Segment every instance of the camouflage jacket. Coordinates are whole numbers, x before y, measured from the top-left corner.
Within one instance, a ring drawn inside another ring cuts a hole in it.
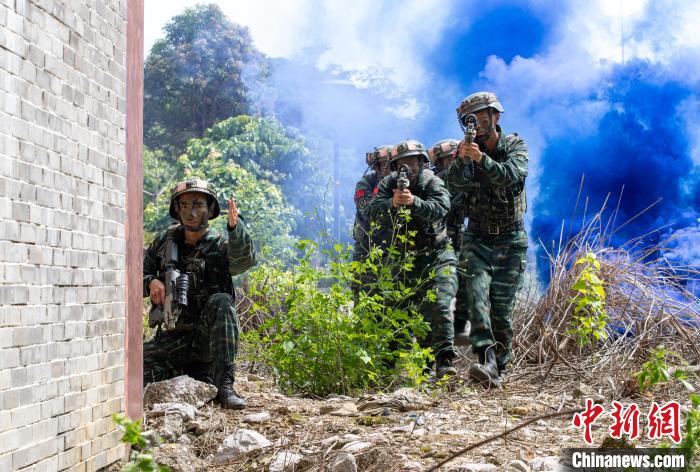
[[[413,250],[415,250],[418,257],[445,249],[449,241],[446,234],[445,219],[450,207],[450,196],[441,179],[435,176],[431,170],[423,169],[416,182],[409,189],[414,197],[414,203],[410,208],[411,218],[407,225],[408,231],[416,231]],[[392,206],[393,191],[397,186],[398,172],[392,172],[392,174],[382,179],[379,185],[377,195],[367,207],[367,214],[370,220],[378,222],[381,227],[395,231],[395,224],[397,220],[397,209]]]
[[[461,159],[456,159],[449,168],[444,178],[446,187],[454,195],[464,191],[465,195],[462,206],[470,222],[483,223],[487,225],[503,225],[521,221],[526,210],[525,180],[528,173],[528,151],[525,142],[516,134],[505,135],[497,125],[499,136],[495,151],[491,155],[485,154],[481,163],[473,165]]]
[[[231,277],[243,273],[256,264],[256,253],[251,239],[245,228],[243,221],[239,221],[235,228],[229,231],[227,236],[214,229],[210,229],[207,233],[194,247],[186,245],[184,241],[184,231],[181,225],[175,225],[159,233],[147,249],[144,256],[143,271],[143,296],[149,296],[149,285],[154,278],[164,281],[165,252],[167,231],[175,231],[175,240],[178,245],[178,268],[181,273],[188,273],[190,277],[190,286],[188,292],[187,322],[197,317],[208,297],[215,293],[227,293],[234,295]]]
[[[447,233],[457,250],[461,245],[462,234],[464,230],[465,209],[463,204],[465,195],[464,192],[458,192],[455,194],[451,194],[451,202],[450,209],[445,219]],[[448,169],[443,169],[436,175],[444,181],[448,172]]]
[[[370,220],[367,214],[367,207],[378,192],[378,186],[381,179],[378,173],[374,171],[369,171],[356,183],[354,200],[356,208],[356,214],[353,235],[356,242],[359,243],[365,254],[370,245],[370,233],[372,245],[382,245],[391,241],[391,234],[384,231],[378,230],[370,232],[370,224]]]

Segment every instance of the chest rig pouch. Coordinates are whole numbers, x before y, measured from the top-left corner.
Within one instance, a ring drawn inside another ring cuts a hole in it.
[[[447,244],[448,240],[447,236],[446,223],[444,218],[430,222],[414,218],[408,224],[409,231],[416,231],[415,242],[416,251],[421,252],[435,248]],[[423,169],[423,178],[415,192],[415,195],[422,199],[426,199],[426,190],[430,185],[435,176],[432,171]]]
[[[218,238],[198,244],[195,248],[185,246],[184,239],[179,240],[180,254],[178,265],[180,272],[187,274],[189,279],[188,298],[189,302],[178,323],[178,329],[187,329],[192,327],[210,296],[220,292],[230,294],[235,300],[235,292],[226,265],[229,261],[217,247],[220,242]]]
[[[492,229],[498,232],[500,228],[506,228],[512,226],[521,221],[527,209],[526,194],[524,182],[519,182],[509,186],[493,186],[481,166],[474,166],[474,174],[469,186],[466,199],[466,215],[471,222],[478,223],[484,232],[493,233]],[[501,163],[507,161],[507,150],[511,143],[516,139],[518,135],[508,135],[506,139],[506,151],[495,155],[493,159]]]

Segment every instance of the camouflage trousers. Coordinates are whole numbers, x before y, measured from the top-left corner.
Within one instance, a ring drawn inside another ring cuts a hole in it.
[[[421,347],[432,347],[436,359],[456,357],[453,341],[454,337],[453,317],[450,311],[450,303],[457,290],[456,257],[452,248],[448,247],[437,254],[429,264],[417,259],[413,270],[406,274],[405,285],[410,286],[418,286],[417,292],[404,301],[403,305],[413,305],[430,326],[430,332],[426,338],[419,340]],[[436,295],[434,301],[430,301],[426,295],[431,289]],[[430,274],[434,270],[435,276],[430,280]]]
[[[368,291],[368,283],[376,282],[376,278],[372,272],[363,272],[362,274],[356,275],[357,281],[352,281],[351,288],[355,298],[356,304],[361,290]],[[368,256],[367,242],[355,240],[352,260],[358,262],[363,262]]]
[[[496,344],[496,356],[499,367],[503,368],[511,359],[513,329],[512,318],[516,294],[522,285],[526,262],[528,239],[526,232],[521,230],[500,235],[494,238],[483,237],[469,232],[465,234],[459,263],[465,269],[467,303],[471,324],[470,340],[474,350]]]
[[[448,234],[452,240],[455,251],[460,257],[456,270],[457,283],[456,300],[454,315],[454,329],[455,333],[463,332],[469,319],[469,314],[466,283],[466,270],[461,257],[461,248],[463,244],[464,235],[463,228],[455,228],[450,232],[448,227]]]
[[[470,321],[467,282],[465,262],[460,258],[457,268],[457,282],[458,286],[456,294],[456,301],[454,315],[454,329],[455,333],[459,333],[465,330],[467,322]]]
[[[197,320],[192,329],[162,332],[154,339],[143,344],[143,366],[144,384],[151,382],[164,380],[181,375],[187,375],[200,380],[212,380],[216,363],[233,363],[239,344],[239,324],[232,295],[223,293],[215,293],[208,298]]]

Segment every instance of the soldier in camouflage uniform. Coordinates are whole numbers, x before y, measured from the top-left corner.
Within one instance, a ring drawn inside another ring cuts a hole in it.
[[[421,340],[423,345],[431,345],[436,359],[435,369],[437,378],[456,373],[450,362],[455,356],[453,345],[453,322],[450,312],[450,303],[457,289],[456,270],[456,257],[446,233],[444,219],[450,207],[450,197],[441,179],[437,178],[431,170],[425,168],[428,162],[427,149],[420,143],[409,139],[392,147],[391,160],[392,173],[380,182],[377,195],[368,206],[367,215],[385,229],[395,231],[393,222],[397,220],[397,210],[402,206],[410,211],[410,221],[406,224],[408,232],[415,231],[414,244],[411,249],[415,254],[413,269],[402,274],[407,286],[420,284],[416,293],[406,302],[417,307],[431,328],[429,339]],[[409,188],[404,190],[397,189],[398,169],[405,164],[409,170]],[[429,289],[437,293],[434,301],[426,300],[426,293]],[[430,272],[434,272],[434,278],[430,278]]]
[[[356,184],[354,200],[356,207],[356,215],[353,233],[354,242],[353,261],[362,261],[367,257],[370,247],[388,245],[391,241],[391,234],[385,231],[371,230],[369,219],[366,214],[367,207],[378,191],[378,186],[381,179],[390,174],[389,154],[391,145],[376,146],[373,151],[366,153],[366,164],[373,169],[364,175]],[[373,274],[363,273],[360,277],[360,283],[353,284],[353,290],[356,296],[362,288],[366,288],[368,283],[373,282]]]
[[[256,255],[252,241],[238,215],[233,197],[229,200],[227,236],[209,228],[209,220],[219,217],[220,209],[215,191],[207,181],[195,179],[178,183],[171,191],[169,215],[180,222],[159,234],[148,248],[144,256],[143,293],[150,297],[154,306],[164,303],[166,289],[164,284],[166,239],[169,232],[178,248],[178,270],[189,275],[188,304],[180,312],[174,329],[163,331],[159,328],[155,339],[144,344],[144,383],[163,380],[185,374],[214,385],[218,388],[217,400],[226,408],[243,409],[246,402],[233,391],[234,363],[239,341],[239,324],[234,302],[235,295],[231,277],[243,273],[256,264]]]
[[[455,301],[454,321],[455,345],[469,345],[469,339],[468,332],[469,316],[466,287],[465,267],[459,262],[457,269],[458,288]],[[456,254],[460,254],[464,230],[464,222],[465,216],[462,201],[464,197],[464,192],[459,192],[451,196],[451,206],[446,218],[446,228]],[[446,139],[436,143],[429,151],[429,155],[434,171],[438,177],[444,180],[450,166],[455,158],[459,141],[452,139]]]
[[[438,177],[443,178],[454,159],[458,148],[459,141],[454,139],[444,139],[434,144],[432,148],[428,152],[433,171]]]
[[[471,324],[470,340],[474,351],[478,356],[478,361],[469,368],[470,377],[485,385],[500,387],[500,376],[511,359],[512,337],[512,314],[515,303],[515,296],[522,283],[526,262],[528,239],[522,220],[526,209],[525,181],[528,171],[528,153],[526,143],[516,134],[505,134],[498,123],[500,115],[504,110],[494,93],[479,92],[465,98],[457,110],[461,125],[467,126],[467,118],[471,113],[476,116],[476,138],[474,143],[460,142],[458,156],[446,176],[446,185],[451,192],[466,192],[464,205],[468,223],[460,258],[466,267],[468,301]]]

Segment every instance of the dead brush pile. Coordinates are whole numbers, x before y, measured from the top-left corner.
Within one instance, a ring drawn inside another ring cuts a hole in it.
[[[684,288],[688,279],[697,278],[697,270],[670,265],[663,257],[663,243],[651,248],[640,248],[642,237],[614,250],[608,244],[599,212],[583,230],[555,251],[548,252],[550,268],[550,282],[545,293],[537,299],[530,295],[519,301],[520,309],[516,310],[514,322],[514,340],[516,371],[526,378],[543,383],[569,385],[574,382],[605,390],[615,397],[627,396],[636,390],[634,375],[648,358],[652,349],[660,345],[679,354],[691,364],[700,364],[700,300]],[[606,338],[581,346],[571,330],[574,313],[576,291],[572,289],[583,269],[574,263],[592,252],[600,264],[599,276],[605,291],[605,310],[607,314]]]

